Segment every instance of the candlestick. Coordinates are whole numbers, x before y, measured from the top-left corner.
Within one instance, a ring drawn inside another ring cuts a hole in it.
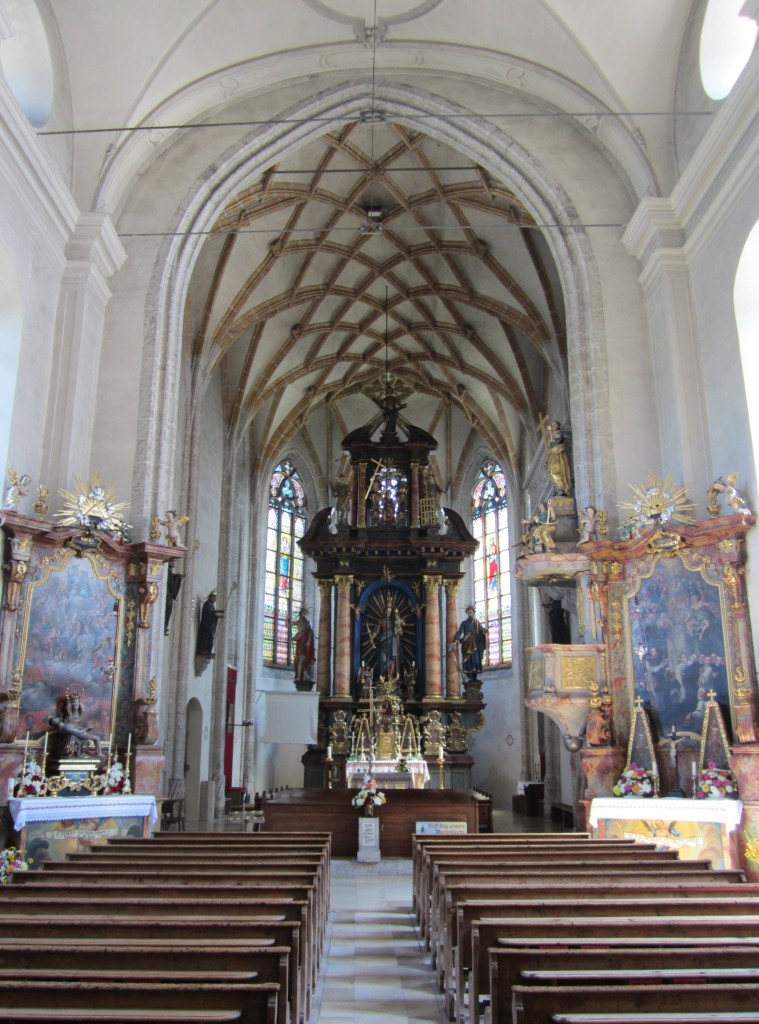
[[[24,752],[24,766],[26,765],[28,754],[29,737],[30,735],[29,731],[27,731]]]

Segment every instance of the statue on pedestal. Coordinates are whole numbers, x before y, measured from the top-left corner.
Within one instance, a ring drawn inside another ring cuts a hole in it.
[[[93,732],[92,728],[84,724],[80,693],[76,690],[66,691],[64,698],[60,701],[59,714],[52,716],[49,720],[50,724],[56,729],[61,739],[61,748],[60,752],[63,757],[100,757],[100,737]]]

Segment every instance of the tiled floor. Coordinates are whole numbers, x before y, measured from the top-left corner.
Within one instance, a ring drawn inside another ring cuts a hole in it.
[[[326,952],[319,980],[311,1024],[409,1024],[447,1024],[442,995],[437,988],[428,956],[420,943],[411,910],[411,861],[384,858],[379,864],[362,864],[353,860],[335,859],[332,864],[331,909]],[[522,818],[504,812],[497,815],[494,822],[497,832],[555,831],[558,827],[546,819]]]

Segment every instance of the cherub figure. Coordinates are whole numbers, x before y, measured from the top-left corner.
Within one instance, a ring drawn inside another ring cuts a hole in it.
[[[736,471],[728,475],[726,481],[722,476],[715,480],[712,486],[712,490],[723,494],[726,502],[733,514],[751,514],[746,502],[735,487],[735,483],[739,472]]]
[[[176,510],[167,510],[166,514],[166,519],[158,519],[157,522],[166,527],[166,539],[169,546],[182,546],[182,541],[180,533],[180,528],[189,521],[189,517],[185,515],[178,516]]]
[[[579,512],[577,517],[579,530],[580,534],[578,544],[586,543],[595,540],[597,536],[596,513],[595,506],[589,505],[583,511]]]
[[[8,475],[11,482],[6,492],[5,504],[4,508],[13,509],[18,505],[21,498],[25,497],[28,493],[31,482],[31,477],[27,474],[19,475],[14,469],[8,468]]]

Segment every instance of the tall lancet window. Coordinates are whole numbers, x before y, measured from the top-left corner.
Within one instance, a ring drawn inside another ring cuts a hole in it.
[[[263,658],[266,663],[280,665],[292,665],[294,656],[294,636],[298,615],[303,599],[303,556],[297,542],[303,536],[305,528],[305,495],[296,470],[288,459],[276,466],[270,481],[266,554]]]
[[[487,624],[488,644],[483,663],[488,666],[510,665],[512,660],[511,582],[509,567],[509,533],[505,475],[498,464],[488,460],[483,465],[472,493],[472,534],[480,544],[473,557],[474,600],[476,616],[483,624]]]

